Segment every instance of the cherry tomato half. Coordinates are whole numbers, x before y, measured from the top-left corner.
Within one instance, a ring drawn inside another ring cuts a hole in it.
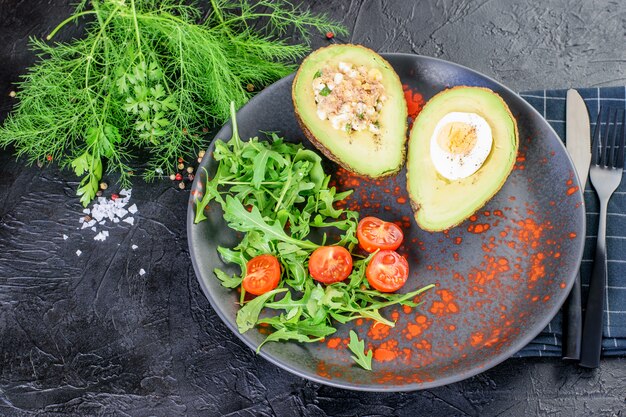
[[[407,260],[396,252],[391,250],[382,250],[374,255],[366,269],[366,277],[370,285],[377,290],[383,292],[394,292],[401,288],[407,281],[409,273],[409,266]]]
[[[394,223],[389,222],[370,216],[362,219],[359,223],[357,229],[357,236],[360,246],[366,251],[371,253],[378,249],[383,250],[395,250],[401,245],[403,238],[403,233],[399,226]]]
[[[309,272],[314,279],[325,284],[330,284],[345,280],[350,274],[353,266],[352,257],[348,250],[340,246],[324,246],[315,250],[311,255],[309,262]]]
[[[276,288],[280,279],[281,269],[278,259],[272,255],[268,254],[264,254],[253,258],[247,262],[247,272],[242,282],[242,285],[246,292],[256,295],[261,295]]]

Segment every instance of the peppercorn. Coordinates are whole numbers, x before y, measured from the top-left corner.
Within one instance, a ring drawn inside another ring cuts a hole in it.
[[[96,196],[99,197],[101,197],[103,193],[101,192],[103,191],[99,190],[96,192]]]
[[[326,34],[326,38],[329,40],[334,38],[334,33],[332,32],[327,32]]]
[[[188,178],[189,181],[193,181],[195,177],[194,174],[189,174],[187,178]]]
[[[178,169],[180,170],[184,169],[185,165],[183,163],[179,163],[177,166]]]
[[[10,91],[9,96],[12,98],[16,97],[16,92],[14,91]]]
[[[186,167],[188,168],[186,169],[188,173],[193,173],[194,169],[193,167],[189,166],[190,167]]]
[[[114,194],[111,195],[111,200],[115,200],[119,198],[119,195],[114,193]]]
[[[174,181],[176,179],[176,175],[174,174],[170,174],[169,179],[170,177],[170,180]]]
[[[50,154],[46,156],[47,161],[52,161],[53,158],[52,155],[50,155]]]
[[[252,92],[254,91],[254,85],[250,83],[249,82],[246,86],[247,91]]]
[[[204,151],[206,150],[200,150],[198,154],[199,159],[200,158],[203,158],[206,152]]]
[[[99,184],[99,188],[102,190],[106,190],[108,188],[108,184],[106,182],[102,182]]]
[[[178,185],[181,190],[185,189],[185,184],[184,182],[180,182],[179,185]]]
[[[180,158],[179,156],[178,161],[180,163],[184,162],[184,160],[181,156]]]
[[[176,174],[174,179],[177,181],[181,181],[183,178],[181,173],[178,173]]]

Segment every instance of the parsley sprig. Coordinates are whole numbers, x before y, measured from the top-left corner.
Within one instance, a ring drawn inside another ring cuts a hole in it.
[[[237,288],[245,275],[247,261],[255,256],[268,253],[275,255],[282,265],[283,274],[279,287],[243,304],[244,290],[241,297],[242,306],[235,319],[241,334],[260,324],[270,325],[274,330],[259,347],[268,342],[290,340],[305,342],[319,341],[336,332],[335,322],[345,323],[362,317],[393,327],[394,322],[384,317],[381,310],[392,305],[404,305],[412,307],[419,305],[418,296],[434,286],[429,285],[406,294],[381,293],[369,287],[365,274],[366,268],[374,253],[365,258],[354,255],[353,271],[345,281],[324,286],[310,278],[307,267],[308,259],[313,250],[324,244],[342,245],[352,251],[357,243],[356,232],[359,217],[356,211],[334,207],[335,203],[347,197],[352,191],[340,192],[330,185],[330,176],[324,173],[321,156],[299,144],[289,143],[275,134],[270,134],[268,140],[260,140],[256,137],[243,142],[239,136],[233,103],[231,110],[233,133],[229,142],[216,141],[213,156],[219,165],[211,179],[206,171],[203,193],[195,202],[195,223],[206,220],[205,209],[213,201],[220,204],[229,227],[243,234],[241,241],[233,248],[218,247],[218,251],[225,262],[238,264],[242,274],[230,275],[219,269],[215,269],[216,277],[228,288]],[[356,362],[360,364],[367,359],[361,358]]]

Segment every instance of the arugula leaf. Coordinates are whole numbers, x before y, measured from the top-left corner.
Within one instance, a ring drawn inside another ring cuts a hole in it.
[[[250,211],[246,210],[242,204],[236,199],[229,195],[226,198],[224,210],[224,219],[229,223],[229,227],[242,232],[257,231],[265,235],[267,239],[290,243],[305,249],[314,249],[320,246],[308,241],[295,239],[287,235],[278,222],[268,223],[261,215],[257,207],[252,206]]]
[[[232,276],[227,274],[223,271],[215,267],[214,273],[224,287],[231,288],[236,288],[241,284],[242,280],[241,276],[234,275]]]
[[[274,341],[281,341],[293,340],[307,343],[320,341],[324,337],[314,338],[310,338],[309,336],[302,334],[296,330],[289,330],[286,328],[281,328],[268,335],[264,341],[257,347],[256,353],[259,353],[263,345],[266,343]]]
[[[371,365],[373,354],[371,349],[367,352],[364,351],[365,346],[363,340],[359,340],[357,334],[352,330],[350,330],[350,341],[347,347],[356,355],[351,357],[355,362],[363,368],[367,370],[372,370],[372,365]]]
[[[278,288],[258,296],[243,306],[237,313],[236,322],[240,333],[244,333],[254,327],[258,321],[258,317],[266,301],[277,294],[288,291],[286,288]]]
[[[267,148],[260,151],[254,158],[253,167],[254,166],[252,183],[253,187],[258,189],[261,185],[262,181],[265,180],[265,177],[268,170],[268,162],[271,158],[278,164],[278,168],[282,167],[287,163],[285,159],[280,154]]]

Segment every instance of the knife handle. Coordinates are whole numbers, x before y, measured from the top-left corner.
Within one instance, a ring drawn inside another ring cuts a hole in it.
[[[583,330],[583,340],[581,348],[581,359],[578,365],[588,368],[597,368],[600,362],[603,331],[603,326],[605,302],[605,294],[607,283],[607,265],[606,238],[606,202],[601,201],[600,218],[595,258],[592,273],[587,300]]]
[[[571,291],[567,300],[563,316],[564,320],[563,329],[564,329],[563,346],[563,359],[576,360],[580,359],[581,342],[582,332],[582,312],[581,289],[581,284],[580,271],[578,271]]]

